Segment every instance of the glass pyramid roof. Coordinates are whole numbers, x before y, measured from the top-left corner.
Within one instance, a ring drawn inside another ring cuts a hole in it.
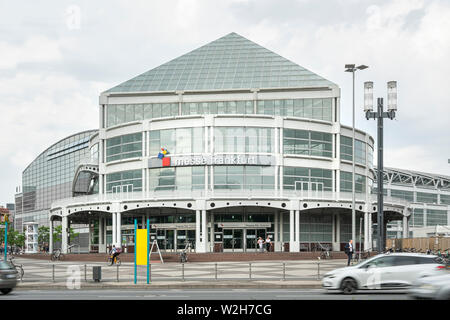
[[[276,88],[303,88],[336,86],[335,84],[259,45],[235,33],[231,33],[227,35],[155,68],[106,91],[107,93],[132,92],[179,91],[189,91]]]

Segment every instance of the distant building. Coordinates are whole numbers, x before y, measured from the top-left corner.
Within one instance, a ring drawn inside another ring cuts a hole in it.
[[[90,157],[89,141],[93,135],[97,133],[97,130],[88,130],[71,135],[57,142],[44,151],[35,159],[34,159],[22,173],[22,187],[16,189],[15,202],[15,230],[22,232],[24,223],[35,222],[40,226],[49,226],[48,216],[51,203],[56,200],[73,196],[75,194],[79,194],[76,189],[81,187],[73,183],[74,177],[79,164]],[[85,235],[82,239],[87,238],[87,229],[85,225],[81,226],[76,225],[72,227],[78,228],[78,232]],[[95,181],[92,181],[91,193],[95,193]],[[87,178],[83,176],[82,182],[91,184],[91,181],[86,182]]]
[[[411,213],[409,220],[409,237],[416,237],[431,232],[432,234],[436,226],[445,226],[450,227],[450,176],[401,169],[389,168],[384,168],[384,196],[401,199],[410,203]],[[403,225],[397,221],[388,224],[386,234],[387,238],[403,238]],[[372,192],[377,192],[375,187]]]

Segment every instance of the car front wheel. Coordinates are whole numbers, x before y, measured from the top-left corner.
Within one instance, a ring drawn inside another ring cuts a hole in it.
[[[342,292],[345,294],[353,294],[356,292],[357,288],[357,284],[355,280],[351,278],[346,278],[342,281],[341,288]]]
[[[6,288],[4,289],[0,289],[0,290],[3,294],[7,294],[11,292],[13,290],[10,288]]]

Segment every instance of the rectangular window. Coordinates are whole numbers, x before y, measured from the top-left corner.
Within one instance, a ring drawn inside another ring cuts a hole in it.
[[[417,202],[428,203],[433,204],[437,204],[437,194],[429,193],[417,192]]]
[[[298,167],[284,167],[283,178],[283,188],[286,190],[305,190],[332,191],[332,171],[325,169],[306,168]]]
[[[353,152],[352,151],[353,147],[352,146],[352,138],[351,138],[341,135],[340,138],[340,156],[342,160],[345,160],[352,161],[352,156]]]
[[[131,170],[127,171],[118,172],[106,175],[106,193],[117,192],[123,192],[142,191],[142,170]]]
[[[125,159],[142,156],[142,133],[137,133],[133,134],[125,135],[112,138],[106,140],[106,162],[114,161],[118,160]]]
[[[312,156],[332,157],[332,135],[329,133],[301,130],[288,129],[284,129],[284,139],[283,141],[284,153],[289,154],[296,154]]]

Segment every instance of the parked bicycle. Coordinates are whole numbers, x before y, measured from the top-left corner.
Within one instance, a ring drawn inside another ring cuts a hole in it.
[[[60,261],[64,260],[64,255],[61,251],[60,249],[56,249],[52,254],[51,256],[51,260],[54,261],[58,260]]]
[[[13,266],[14,266],[17,272],[18,272],[17,277],[21,280],[23,279],[24,273],[23,265],[21,264],[15,264],[14,259],[14,257],[10,257],[9,259],[9,263]]]
[[[326,245],[324,246],[319,242],[318,241],[318,246],[319,246],[321,250],[320,257],[318,258],[323,259],[330,259],[331,257],[331,252],[330,247]]]
[[[191,250],[191,246],[190,242],[187,242],[185,247],[180,253],[180,263],[186,263],[188,260],[187,256],[187,252],[189,249],[189,251]]]

